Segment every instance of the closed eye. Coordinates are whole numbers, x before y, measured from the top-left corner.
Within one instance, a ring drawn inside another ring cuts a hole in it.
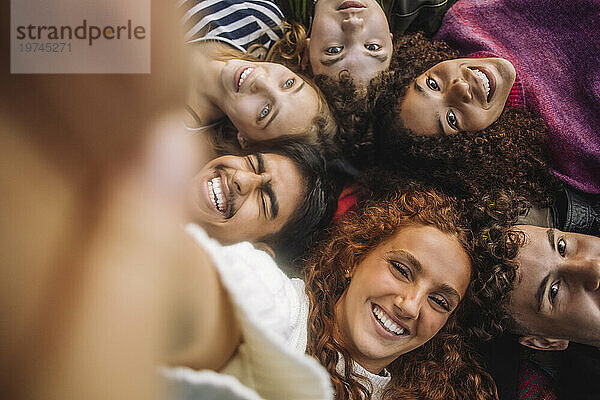
[[[396,261],[390,260],[389,259],[389,263],[399,272],[407,279],[410,279],[411,275],[411,273],[410,269],[403,264]]]
[[[433,302],[439,306],[444,310],[448,313],[451,309],[449,302],[444,298],[440,296],[441,297],[433,296],[434,295],[428,297],[433,301]]]
[[[260,195],[260,199],[262,204],[261,205],[265,218],[267,218],[267,212],[266,203],[264,195],[264,194],[261,190]]]

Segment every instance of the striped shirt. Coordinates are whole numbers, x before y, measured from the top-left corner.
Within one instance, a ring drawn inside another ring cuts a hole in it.
[[[178,0],[177,5],[182,15],[181,22],[184,28],[186,42],[192,43],[210,40],[218,40],[226,43],[243,52],[247,52],[248,48],[254,44],[260,44],[268,48],[283,35],[281,28],[282,21],[284,17],[281,11],[272,0]]]

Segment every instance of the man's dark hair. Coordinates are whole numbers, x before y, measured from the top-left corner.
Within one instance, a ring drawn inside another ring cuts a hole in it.
[[[303,180],[302,186],[303,197],[301,203],[282,228],[277,232],[259,239],[273,248],[277,261],[290,265],[300,256],[304,254],[308,247],[316,238],[321,230],[329,224],[336,207],[336,200],[333,185],[327,173],[325,161],[319,152],[315,147],[300,142],[291,141],[271,147],[260,146],[257,150],[261,152],[280,155],[289,158],[299,170]]]

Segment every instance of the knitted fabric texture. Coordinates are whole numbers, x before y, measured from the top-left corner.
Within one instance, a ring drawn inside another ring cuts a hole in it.
[[[600,0],[549,1],[545,0],[459,0],[447,13],[440,29],[434,38],[445,41],[465,55],[484,50],[509,60],[515,67],[524,87],[527,108],[544,119],[548,127],[547,144],[555,174],[567,183],[584,192],[600,193]]]

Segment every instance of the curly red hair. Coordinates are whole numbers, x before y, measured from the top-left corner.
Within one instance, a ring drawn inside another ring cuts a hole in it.
[[[465,228],[458,203],[452,198],[433,191],[407,190],[385,200],[369,204],[363,211],[348,217],[334,228],[330,237],[324,241],[307,265],[305,272],[306,291],[310,301],[308,325],[308,352],[320,361],[328,369],[338,399],[369,399],[371,389],[360,383],[352,368],[345,368],[343,375],[336,370],[340,354],[348,367],[353,364],[349,352],[334,339],[335,314],[334,307],[347,286],[344,270],[352,268],[360,263],[370,251],[405,227],[417,225],[432,226],[447,234],[454,236],[471,259],[473,246],[469,230]],[[472,357],[457,322],[459,314],[455,312],[437,335],[423,346],[401,356],[387,368],[392,374],[392,383],[384,394],[384,398],[426,399],[472,399],[485,400],[497,398],[495,385],[490,377]],[[477,272],[475,263],[472,269],[472,276]]]

